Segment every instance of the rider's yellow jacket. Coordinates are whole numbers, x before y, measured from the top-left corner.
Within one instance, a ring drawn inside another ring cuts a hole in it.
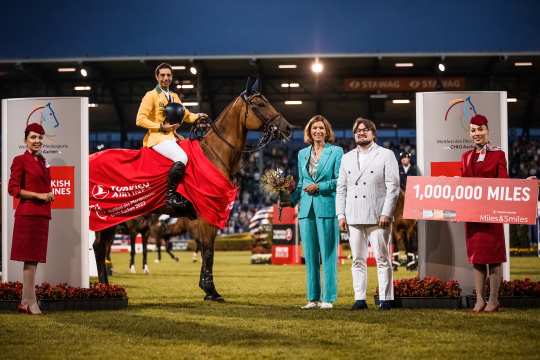
[[[151,147],[165,140],[174,140],[175,138],[173,131],[163,132],[160,131],[160,125],[165,122],[165,115],[164,110],[166,105],[170,102],[180,103],[179,96],[175,93],[170,91],[171,101],[170,101],[158,85],[156,88],[146,93],[141,102],[136,119],[136,125],[148,129],[148,133],[144,136],[143,143],[143,147]],[[192,123],[196,121],[199,115],[190,112],[186,107],[183,122]]]

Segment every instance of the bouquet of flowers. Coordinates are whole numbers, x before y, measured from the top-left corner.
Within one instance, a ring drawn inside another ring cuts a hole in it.
[[[276,169],[269,169],[265,171],[261,178],[261,182],[263,186],[264,191],[271,194],[278,194],[279,198],[278,198],[279,220],[281,217],[282,207],[290,206],[290,188],[294,181],[293,177],[290,175],[286,175],[283,169],[278,168]]]

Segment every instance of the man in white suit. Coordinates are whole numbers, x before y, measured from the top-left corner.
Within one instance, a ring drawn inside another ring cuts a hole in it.
[[[368,241],[371,245],[376,259],[378,276],[380,309],[389,311],[393,297],[393,285],[392,264],[389,251],[390,235],[390,226],[400,187],[398,162],[392,151],[379,146],[375,143],[376,133],[376,126],[372,121],[358,117],[354,124],[353,131],[356,148],[345,154],[342,159],[336,190],[336,211],[341,230],[349,232],[349,240],[353,258],[352,273],[355,301],[351,310],[366,309],[367,267]]]

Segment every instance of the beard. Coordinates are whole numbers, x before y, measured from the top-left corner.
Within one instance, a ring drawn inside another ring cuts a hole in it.
[[[372,143],[372,140],[365,139],[361,139],[359,140],[355,140],[356,145],[359,146],[366,146]]]

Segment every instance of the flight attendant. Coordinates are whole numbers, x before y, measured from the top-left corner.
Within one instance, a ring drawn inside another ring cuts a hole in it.
[[[476,295],[476,303],[473,309],[474,312],[496,312],[499,307],[498,295],[502,277],[502,269],[501,264],[506,261],[506,254],[503,224],[489,223],[472,223],[466,223],[466,243],[468,260],[473,265],[474,271]],[[474,149],[468,151],[463,154],[461,160],[461,171],[463,177],[504,178],[508,178],[507,165],[505,154],[500,148],[490,145],[489,138],[488,120],[485,116],[478,114],[470,118],[469,133],[474,145]],[[484,288],[485,280],[488,273],[490,289],[489,299],[486,304],[484,298]]]
[[[51,218],[51,203],[54,199],[50,183],[50,176],[47,162],[41,153],[42,143],[45,132],[42,126],[36,123],[31,123],[26,127],[24,137],[26,145],[26,151],[13,159],[8,187],[8,191],[11,196],[20,199],[15,214],[11,253],[11,260],[24,262],[23,271],[23,285],[21,302],[18,306],[18,312],[32,314],[41,314],[37,301],[35,291],[35,277],[38,263],[46,263],[49,222]]]

